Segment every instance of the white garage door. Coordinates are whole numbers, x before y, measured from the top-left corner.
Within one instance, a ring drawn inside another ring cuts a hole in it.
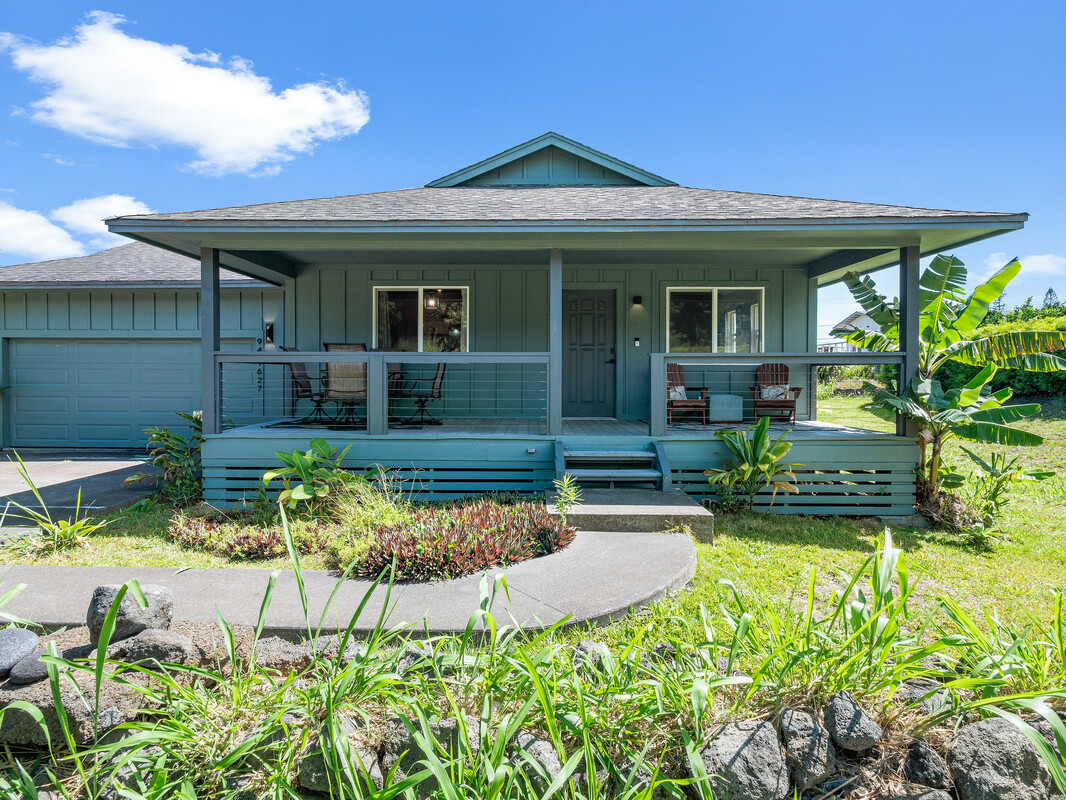
[[[180,422],[172,412],[190,412],[201,407],[200,340],[54,339],[14,339],[9,340],[10,409],[12,442],[17,446],[105,447],[141,447],[145,442],[145,427],[172,426]]]

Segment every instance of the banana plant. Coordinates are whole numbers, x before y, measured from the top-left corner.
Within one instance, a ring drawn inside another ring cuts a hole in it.
[[[1036,445],[1044,441],[1039,435],[1011,428],[1009,424],[1039,412],[1039,404],[1004,406],[1011,396],[1009,388],[992,394],[987,385],[999,368],[1044,372],[1066,370],[1066,358],[1056,352],[1066,349],[1066,331],[1033,331],[980,335],[977,328],[1021,267],[1016,257],[967,295],[965,291],[968,273],[962,261],[953,256],[937,255],[920,276],[920,291],[918,375],[901,395],[871,386],[874,406],[895,410],[919,425],[918,441],[921,452],[919,475],[925,489],[933,494],[941,490],[940,455],[944,442],[954,436],[965,440],[1012,445]],[[849,273],[843,279],[854,298],[881,330],[837,334],[853,345],[877,352],[900,350],[900,322],[898,302],[878,292],[871,278]],[[945,391],[935,376],[938,369],[951,360],[983,368],[965,388]]]
[[[992,365],[1002,369],[1018,369],[1041,372],[1052,372],[1066,369],[1066,358],[1055,353],[1066,349],[1066,331],[1030,331],[980,335],[977,329],[994,303],[1021,269],[1018,259],[1013,259],[967,296],[965,292],[968,272],[963,262],[954,256],[937,255],[921,274],[919,285],[919,378],[931,378],[949,359],[976,366]],[[900,345],[900,324],[898,303],[878,292],[870,277],[847,273],[843,279],[856,301],[881,330],[872,332],[858,331],[836,335],[859,347],[876,352],[897,351]]]
[[[928,469],[927,479],[930,492],[939,491],[941,481],[940,466],[943,445],[952,438],[1011,446],[1027,446],[1040,444],[1043,440],[1038,434],[1009,426],[1040,411],[1039,404],[1005,405],[1012,395],[1011,389],[1005,388],[993,393],[988,386],[998,369],[991,364],[984,367],[964,388],[944,390],[939,381],[929,378],[914,378],[901,396],[881,388],[875,389],[873,402],[882,407],[890,408],[919,423],[921,434],[918,441],[921,451],[921,461]]]
[[[799,464],[780,463],[792,448],[792,443],[784,441],[785,432],[771,442],[768,430],[770,417],[762,417],[754,426],[745,430],[717,430],[714,435],[725,444],[731,456],[723,459],[723,468],[709,468],[703,472],[711,486],[718,484],[733,487],[739,486],[748,497],[748,508],[753,510],[755,495],[764,488],[772,488],[771,506],[778,490],[796,494],[799,490],[791,481],[795,479],[794,468],[804,466]]]

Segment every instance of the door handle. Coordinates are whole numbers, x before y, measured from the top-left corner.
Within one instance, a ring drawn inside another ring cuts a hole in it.
[[[611,365],[616,363],[616,359],[613,358],[608,360],[604,363]]]

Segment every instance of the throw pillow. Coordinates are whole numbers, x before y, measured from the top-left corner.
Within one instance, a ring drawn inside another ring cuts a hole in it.
[[[775,400],[787,398],[790,388],[788,385],[769,385],[761,387],[761,399],[768,400]]]
[[[668,391],[668,400],[683,400],[687,399],[687,393],[685,387],[681,386],[677,386],[673,387],[670,387]]]

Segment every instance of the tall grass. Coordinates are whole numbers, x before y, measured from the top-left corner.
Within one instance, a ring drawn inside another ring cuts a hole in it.
[[[741,584],[730,584],[720,609],[703,609],[700,622],[678,620],[667,637],[654,614],[602,658],[588,658],[567,645],[559,625],[531,632],[496,614],[497,600],[509,593],[504,576],[482,580],[480,602],[460,634],[426,639],[430,653],[412,670],[400,672],[400,659],[412,631],[388,627],[389,572],[375,584],[387,595],[360,656],[348,661],[342,655],[376,588],[370,587],[340,633],[338,656],[319,655],[307,668],[289,676],[274,673],[255,664],[254,647],[269,613],[277,572],[267,581],[250,657],[241,653],[236,632],[219,617],[222,651],[212,667],[169,666],[164,672],[104,660],[111,631],[106,622],[97,658],[90,663],[48,657],[52,689],[57,698],[64,668],[92,674],[97,699],[104,681],[119,683],[139,693],[145,712],[119,728],[125,738],[102,737],[88,747],[78,747],[61,712],[64,741],[53,742],[45,767],[66,793],[97,797],[108,786],[121,785],[130,797],[298,797],[297,764],[308,751],[321,751],[332,798],[432,797],[437,798],[640,798],[709,792],[694,752],[721,720],[771,714],[790,704],[816,707],[829,693],[846,688],[889,726],[913,726],[908,733],[998,714],[1023,727],[1061,782],[1061,759],[1024,720],[1038,714],[1052,725],[1066,753],[1066,730],[1053,711],[1066,697],[1066,635],[1061,594],[1054,617],[1012,630],[991,615],[974,619],[946,596],[934,607],[920,609],[911,602],[918,582],[886,532],[883,548],[826,594],[814,573],[785,601]],[[904,679],[932,677],[952,694],[948,707],[918,725],[889,701]],[[396,717],[409,732],[417,766],[403,775],[395,768],[377,788],[367,758]],[[309,639],[323,634],[327,619],[310,614],[297,550],[282,516]],[[554,775],[513,743],[519,731],[531,732],[555,754],[562,769]],[[0,797],[36,797],[26,764],[14,764],[0,779]],[[454,717],[461,732],[452,748],[433,737],[433,724],[444,717]],[[135,582],[124,588],[142,601]]]

